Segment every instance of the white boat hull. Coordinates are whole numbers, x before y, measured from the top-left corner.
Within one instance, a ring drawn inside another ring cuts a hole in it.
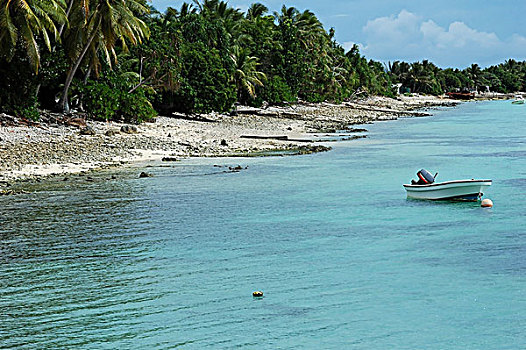
[[[482,195],[486,188],[492,185],[492,180],[457,180],[455,181],[450,181],[425,185],[415,185],[405,184],[403,185],[407,192],[407,197],[409,198],[435,200],[468,200],[477,201]]]

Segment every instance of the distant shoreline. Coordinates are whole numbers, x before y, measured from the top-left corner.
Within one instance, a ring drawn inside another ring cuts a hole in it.
[[[459,101],[427,96],[406,97],[402,96],[397,99],[378,97],[340,104],[322,103],[318,104],[300,103],[284,107],[269,107],[264,110],[238,106],[237,113],[230,115],[212,113],[205,115],[160,117],[153,123],[145,123],[131,129],[124,124],[87,121],[90,135],[81,135],[79,127],[42,124],[31,126],[0,126],[0,192],[10,183],[19,180],[78,173],[119,166],[133,162],[164,159],[170,161],[191,157],[248,156],[304,154],[328,150],[327,143],[366,137],[366,129],[353,129],[352,125],[362,124],[411,116],[426,116],[430,114],[420,110],[430,107],[455,106]]]

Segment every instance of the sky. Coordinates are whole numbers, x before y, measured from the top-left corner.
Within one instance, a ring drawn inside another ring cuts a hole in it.
[[[347,50],[355,43],[359,45],[361,53],[367,57],[385,63],[397,60],[411,62],[427,59],[442,68],[452,67],[462,69],[475,63],[482,67],[503,63],[507,59],[526,60],[526,0],[390,0],[263,0],[259,1],[229,0],[231,6],[246,11],[251,3],[260,2],[267,6],[271,12],[280,10],[282,5],[295,7],[301,11],[308,9],[315,13],[327,29],[333,27],[336,31],[335,39]],[[180,8],[183,1],[165,0],[152,0],[153,6],[162,12],[168,7]]]

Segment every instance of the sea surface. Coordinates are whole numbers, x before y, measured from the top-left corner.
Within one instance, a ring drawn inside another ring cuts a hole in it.
[[[526,349],[526,106],[512,106],[509,101],[465,103],[454,108],[433,110],[433,117],[403,119],[367,125],[369,138],[330,144],[335,148],[329,153],[289,157],[190,159],[175,163],[151,163],[148,167],[119,170],[115,181],[110,174],[98,173],[93,183],[80,176],[40,184],[37,193],[0,198],[0,349],[467,349]],[[439,173],[437,180],[475,178],[494,179],[484,198],[493,199],[494,208],[481,208],[477,202],[432,202],[407,199],[402,184],[410,181],[421,167]],[[247,169],[231,174],[226,166],[239,165]],[[154,178],[138,179],[139,171],[153,172]],[[264,292],[264,298],[251,297],[256,289]]]

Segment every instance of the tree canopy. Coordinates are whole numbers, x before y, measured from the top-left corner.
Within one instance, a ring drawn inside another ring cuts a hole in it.
[[[178,9],[168,8],[164,14],[147,5],[146,0],[0,0],[0,76],[0,111],[31,117],[38,117],[38,106],[67,112],[72,108],[98,119],[120,119],[137,122],[150,119],[158,113],[230,111],[236,102],[257,106],[263,103],[278,104],[300,99],[311,102],[340,101],[358,95],[370,94],[393,96],[395,84],[401,85],[404,91],[436,95],[455,90],[468,89],[490,90],[505,93],[526,89],[526,62],[511,60],[482,70],[476,63],[464,69],[442,69],[427,60],[412,63],[396,61],[385,64],[364,58],[356,44],[348,52],[334,40],[334,28],[326,30],[313,12],[285,6],[273,13],[260,3],[253,3],[245,13],[220,0],[204,0],[185,3]]]

